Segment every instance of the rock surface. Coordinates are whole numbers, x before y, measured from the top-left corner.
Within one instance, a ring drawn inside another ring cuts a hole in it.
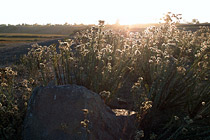
[[[121,140],[129,140],[134,129],[134,116],[116,116],[109,107],[104,104],[99,95],[89,90],[84,87],[75,85],[66,85],[62,86],[54,86],[42,87],[36,88],[33,92],[30,100],[28,109],[24,124],[24,130],[23,134],[24,140]]]

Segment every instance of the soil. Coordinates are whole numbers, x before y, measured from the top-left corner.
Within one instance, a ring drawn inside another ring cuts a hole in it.
[[[18,63],[21,56],[25,54],[27,54],[27,53],[31,47],[31,45],[37,43],[42,46],[48,46],[55,43],[58,43],[58,39],[59,40],[62,38],[58,38],[56,39],[43,41],[39,42],[28,43],[24,43],[8,44],[4,44],[0,46],[0,67],[7,66],[13,64]]]

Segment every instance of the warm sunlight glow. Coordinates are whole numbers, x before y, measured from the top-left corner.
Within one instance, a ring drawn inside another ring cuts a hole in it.
[[[164,13],[171,12],[178,14],[179,13],[183,14],[183,20],[191,22],[193,18],[197,19],[201,22],[210,22],[210,18],[209,14],[210,10],[208,6],[210,1],[206,0],[202,0],[198,1],[192,0],[132,0],[61,0],[57,1],[47,0],[17,0],[19,1],[11,0],[5,0],[1,2],[1,7],[0,11],[1,15],[0,24],[18,24],[22,23],[35,24],[33,23],[45,24],[49,23],[56,24],[63,24],[67,22],[71,24],[77,23],[92,24],[96,24],[99,19],[105,20],[107,23],[112,24],[119,20],[121,25],[122,24],[151,23],[158,22]]]

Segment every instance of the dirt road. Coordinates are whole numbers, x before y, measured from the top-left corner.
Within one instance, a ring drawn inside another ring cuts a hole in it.
[[[2,47],[0,47],[0,66],[10,65],[15,63],[19,61],[19,59],[22,55],[27,54],[28,50],[29,52],[28,48],[31,48],[31,45],[35,43],[20,43],[22,44],[17,44],[9,46],[9,45]],[[37,42],[39,45],[44,46],[48,46],[55,43],[59,43],[58,42],[59,39],[52,39],[54,40],[49,40],[41,42]]]

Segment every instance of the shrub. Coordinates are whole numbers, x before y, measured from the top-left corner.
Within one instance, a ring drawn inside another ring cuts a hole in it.
[[[156,138],[159,139],[205,139],[209,134],[209,114],[210,83],[209,79],[210,65],[210,60],[209,56],[210,52],[208,43],[210,39],[200,36],[209,36],[208,29],[206,28],[202,28],[195,33],[177,30],[173,22],[171,22],[154,30],[149,39],[149,43],[145,43],[145,45],[151,44],[150,49],[146,48],[143,52],[147,52],[140,56],[140,60],[144,59],[148,60],[144,63],[144,61],[139,61],[140,63],[135,67],[142,69],[140,74],[141,78],[134,85],[132,90],[134,97],[139,94],[141,95],[136,102],[136,107],[139,113],[139,119],[140,123],[139,129],[144,132],[144,138],[140,139],[149,139],[152,133],[158,134]],[[160,36],[163,38],[159,40]],[[156,61],[152,60],[153,57]],[[201,32],[203,34],[197,34]]]
[[[130,66],[132,61],[131,56],[127,51],[128,47],[125,46],[124,39],[117,34],[113,34],[111,31],[103,32],[103,23],[99,23],[99,27],[93,27],[92,29],[80,34],[76,35],[75,40],[67,40],[64,42],[59,41],[59,46],[53,45],[47,47],[43,47],[35,44],[29,52],[22,60],[23,63],[33,78],[36,77],[42,83],[46,85],[50,80],[54,79],[56,84],[56,85],[71,84],[77,84],[82,85],[98,93],[105,91],[110,91],[110,99],[113,98],[118,89],[120,88],[129,72],[133,70]]]
[[[40,46],[37,44],[33,45],[31,50],[22,58],[21,63],[17,69],[19,76],[10,68],[1,69],[1,79],[0,100],[1,118],[0,132],[4,139],[14,138],[15,134],[20,135],[19,129],[27,106],[26,102],[30,96],[31,88],[37,85],[46,85],[54,83],[55,85],[74,84],[82,85],[95,92],[100,94],[106,103],[111,101],[115,96],[119,89],[125,85],[125,81],[131,81],[136,80],[128,94],[133,97],[132,101],[134,105],[133,109],[137,112],[138,128],[135,139],[209,139],[210,117],[210,101],[210,82],[209,78],[210,72],[210,39],[210,29],[206,27],[202,27],[195,32],[180,30],[176,27],[180,18],[179,15],[168,13],[164,19],[165,23],[161,24],[157,27],[153,27],[147,28],[143,33],[131,33],[125,30],[119,31],[104,31],[104,21],[100,21],[98,26],[76,34],[73,40],[69,39],[64,41],[59,41],[59,45],[53,44],[49,46]],[[23,78],[21,73],[27,74]]]
[[[5,68],[1,68],[0,71],[0,82],[1,84],[0,91],[0,135],[2,140],[13,139],[21,139],[21,135],[23,120],[26,111],[28,99],[30,98],[30,94],[32,89],[32,84],[33,80],[29,81],[25,79],[24,80],[20,79],[18,79],[17,74],[16,70],[15,72],[11,67],[7,67]]]

